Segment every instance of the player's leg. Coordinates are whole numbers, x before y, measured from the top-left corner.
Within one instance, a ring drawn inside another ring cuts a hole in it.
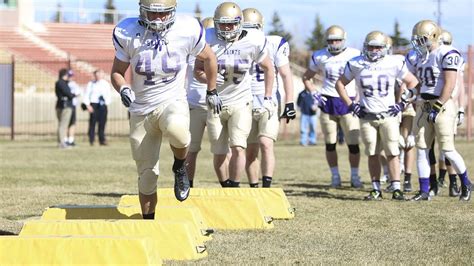
[[[360,179],[359,173],[360,155],[359,143],[360,131],[360,124],[359,119],[351,114],[347,114],[340,117],[339,124],[346,138],[346,142],[348,146],[349,154],[349,158],[351,177],[351,186],[355,188],[361,188],[363,185]]]
[[[262,117],[259,122],[259,135],[258,139],[260,147],[261,153],[261,161],[262,183],[262,187],[270,187],[273,179],[275,165],[274,144],[277,139],[278,133],[279,124],[278,117],[275,115],[268,119],[268,113],[264,113]],[[313,141],[310,135],[310,144]],[[311,125],[315,123],[310,123],[310,127],[314,127]],[[310,119],[313,119],[313,116],[310,116]]]
[[[253,116],[251,130],[249,136],[247,140],[246,157],[246,161],[245,168],[249,183],[250,187],[258,187],[259,183],[260,161],[258,160],[259,148],[259,142],[258,138],[259,132],[259,122],[262,116],[260,109],[258,110],[252,110]]]
[[[155,130],[147,124],[147,117],[143,115],[137,115],[131,114],[130,119],[130,135],[129,139],[131,144],[132,156],[136,164],[138,176],[138,181],[139,199],[143,217],[145,219],[154,219],[156,203],[157,203],[157,180],[159,173],[159,155],[162,137],[161,132]]]
[[[389,170],[390,184],[392,195],[392,199],[399,200],[405,200],[403,193],[401,191],[400,176],[400,172],[399,147],[399,141],[400,137],[399,128],[399,118],[395,117],[389,117],[379,122],[381,123],[379,129],[382,144],[384,151],[386,155],[387,163]]]
[[[325,140],[326,152],[326,159],[331,172],[331,186],[336,188],[341,187],[341,178],[339,173],[338,164],[338,159],[336,150],[337,134],[337,118],[326,113],[322,112],[320,118],[321,128],[323,132]]]
[[[229,152],[228,134],[227,127],[228,122],[227,120],[229,116],[228,112],[228,108],[224,108],[220,115],[215,115],[209,110],[207,116],[207,127],[211,150],[211,153],[213,153],[213,166],[217,177],[222,187],[229,187],[231,186],[229,177],[228,172],[227,155]]]
[[[361,119],[360,122],[360,131],[361,137],[365,147],[365,153],[368,157],[368,167],[369,173],[371,180],[373,190],[365,198],[365,200],[378,200],[382,199],[382,195],[380,181],[380,168],[379,153],[380,149],[377,144],[378,144],[378,130],[376,126],[372,124],[372,121]]]
[[[188,174],[188,178],[190,182],[190,186],[193,187],[194,185],[194,180],[196,169],[196,163],[199,151],[201,150],[201,145],[207,118],[207,110],[202,108],[190,108],[190,123],[191,141],[189,146],[189,150],[186,159],[186,169]]]
[[[471,194],[471,182],[468,176],[467,169],[464,160],[460,154],[455,150],[454,143],[454,129],[456,114],[456,109],[452,100],[448,100],[443,106],[444,110],[439,115],[435,124],[435,130],[441,149],[445,156],[450,162],[453,167],[460,178],[461,182],[461,191],[460,200],[465,201],[470,200]]]
[[[76,107],[74,106],[73,105],[71,117],[68,127],[67,134],[67,144],[71,146],[75,146],[75,137],[76,119],[77,121],[76,112]]]
[[[414,138],[410,134],[412,130],[412,124],[415,116],[407,115],[402,116],[402,121],[400,127],[400,133],[404,139],[405,145],[403,148],[404,156],[403,161],[400,157],[400,161],[404,166],[404,175],[403,192],[411,192],[412,190],[411,181],[413,165],[415,160],[415,148],[407,145],[410,140],[407,138]]]
[[[251,129],[252,121],[252,114],[251,103],[248,103],[244,105],[237,105],[230,107],[230,116],[228,122],[229,141],[229,145],[231,149],[232,154],[229,163],[229,179],[236,183],[240,183],[240,178],[245,168],[245,150],[247,146],[247,139],[249,135]]]
[[[417,168],[419,179],[419,190],[415,196],[411,200],[413,201],[430,200],[431,198],[429,194],[430,184],[430,179],[429,179],[431,170],[430,166],[429,153],[429,148],[434,140],[434,129],[432,124],[427,122],[427,115],[431,106],[425,102],[417,106],[417,110],[416,115],[414,120],[416,124],[417,132],[416,138],[417,156]],[[429,143],[430,146],[426,145]]]
[[[186,101],[173,101],[164,108],[161,116],[160,116],[158,121],[160,130],[168,137],[170,146],[174,157],[174,162],[172,168],[175,178],[174,191],[176,198],[180,201],[186,200],[189,195],[190,185],[186,171],[185,162],[190,141],[191,138],[189,129],[190,123],[189,107]]]
[[[429,176],[430,184],[430,195],[432,196],[436,196],[438,193],[438,184],[436,174],[436,166],[437,162],[435,154],[435,140],[433,140],[433,142],[429,151],[430,171],[430,178]]]
[[[382,169],[382,176],[380,180],[382,184],[386,182],[390,183],[390,179],[389,170],[387,159],[384,152],[382,150],[379,157]]]

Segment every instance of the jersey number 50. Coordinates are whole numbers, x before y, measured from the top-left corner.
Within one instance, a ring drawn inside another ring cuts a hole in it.
[[[373,88],[375,87],[370,84],[367,84],[368,83],[372,80],[373,76],[371,75],[364,75],[360,76],[360,82],[361,86],[364,90],[364,96],[367,97],[373,97],[374,95],[374,91],[377,90],[378,92],[378,96],[383,97],[387,96],[390,85],[389,81],[389,77],[386,75],[379,75],[377,78],[377,88]],[[364,85],[364,80],[366,80],[366,84],[365,83]]]

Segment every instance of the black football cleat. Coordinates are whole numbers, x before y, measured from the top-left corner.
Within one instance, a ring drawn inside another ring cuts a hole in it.
[[[431,195],[430,197],[429,192],[423,192],[419,191],[415,196],[411,198],[411,201],[427,201],[431,200]]]
[[[398,189],[397,189],[393,191],[392,196],[392,200],[404,200],[402,201],[406,200],[404,196],[403,192],[402,192]]]
[[[188,198],[190,190],[190,185],[185,166],[183,165],[182,167],[175,171],[174,172],[175,176],[174,193],[177,200],[182,201],[186,200]]]
[[[471,185],[461,185],[461,190],[460,201],[469,201],[471,197]]]
[[[378,200],[382,200],[382,195],[381,191],[377,190],[376,191],[375,189],[371,191],[368,196],[365,197],[364,200],[369,201]]]

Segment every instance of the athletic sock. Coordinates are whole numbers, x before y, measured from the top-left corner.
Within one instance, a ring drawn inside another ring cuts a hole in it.
[[[351,167],[351,176],[359,176],[359,168],[357,167]]]
[[[429,178],[430,184],[430,188],[432,188],[437,187],[438,183],[437,182],[436,174],[431,174]]]
[[[154,220],[155,216],[155,215],[154,211],[153,213],[145,214],[141,215],[143,216],[143,219],[152,220]]]
[[[174,156],[174,160],[173,167],[172,168],[174,172],[175,172],[183,166],[185,162],[185,159],[179,159],[175,157]]]
[[[438,179],[443,182],[444,182],[444,181],[447,171],[446,169],[439,169],[439,175]]]
[[[457,175],[455,174],[449,174],[449,181],[451,185],[456,184],[457,184],[457,180],[455,179],[457,179]]]
[[[339,175],[339,171],[337,166],[335,167],[330,167],[331,174],[334,176],[337,175]]]
[[[468,186],[472,185],[471,184],[471,183],[467,174],[467,171],[463,172],[465,173],[459,175],[461,181],[461,185]]]
[[[430,178],[419,178],[420,190],[420,191],[425,193],[429,193],[430,183]]]
[[[263,176],[262,179],[262,187],[268,188],[271,187],[272,179],[272,177],[268,176]]]
[[[411,175],[413,174],[409,173],[405,173],[404,176],[404,180],[405,182],[410,183],[411,181]]]
[[[401,187],[399,179],[398,181],[391,181],[391,183],[393,190],[400,190]]]
[[[380,191],[381,191],[380,180],[376,180],[372,181],[373,190],[374,189]]]

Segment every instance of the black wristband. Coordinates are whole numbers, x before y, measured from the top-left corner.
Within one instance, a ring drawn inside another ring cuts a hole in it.
[[[437,101],[433,104],[432,109],[438,112],[440,111],[443,105],[440,101]]]
[[[217,89],[212,89],[214,90],[207,90],[206,93],[208,95],[217,95]]]

